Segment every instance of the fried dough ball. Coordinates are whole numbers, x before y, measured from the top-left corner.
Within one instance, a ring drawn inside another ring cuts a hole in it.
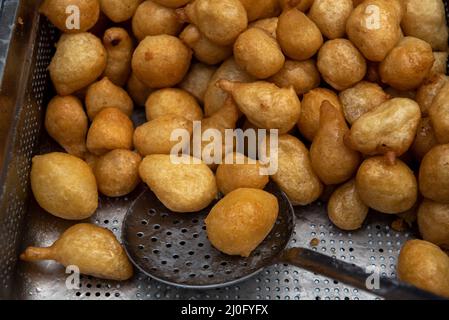
[[[31,172],[31,187],[35,198],[39,205],[48,212],[55,216],[69,220],[82,220],[88,218],[94,214],[98,206],[98,195],[95,177],[90,167],[82,160],[74,156],[68,154],[56,152],[33,157]]]
[[[274,17],[272,18],[268,18],[255,21],[249,24],[248,28],[259,28],[265,31],[272,37],[275,39],[277,38],[276,32],[278,23],[278,17]]]
[[[132,140],[134,128],[133,124],[129,117],[118,109],[114,108],[103,108],[94,119],[88,132],[86,145],[89,151],[96,155],[102,155],[114,149],[132,149]]]
[[[49,69],[51,78],[58,94],[62,96],[69,95],[88,86],[98,78],[106,68],[107,60],[107,53],[100,40],[90,33],[78,33],[76,34],[63,34],[57,45],[57,50],[50,64]]]
[[[144,106],[149,96],[149,95],[155,90],[150,88],[137,78],[134,73],[131,73],[131,75],[128,80],[126,88],[128,93],[132,98],[136,104],[136,105],[140,106]]]
[[[382,81],[399,90],[405,91],[415,89],[421,85],[421,84],[428,75],[434,63],[434,58],[431,46],[424,41],[417,38],[409,37],[404,37],[399,43],[387,56],[384,61],[381,62],[379,70]]]
[[[383,61],[387,55],[396,45],[400,39],[401,35],[400,24],[400,14],[397,7],[388,0],[367,0],[356,7],[351,14],[347,22],[346,28],[346,32],[350,41],[362,52],[366,59],[375,62]]]
[[[280,134],[289,132],[295,125],[299,118],[301,110],[301,104],[295,92],[292,87],[286,89],[280,88],[271,83],[262,81],[250,83],[243,83],[233,82],[226,80],[222,80],[218,82],[220,87],[231,94],[239,108],[247,117],[253,123],[260,128],[271,129],[278,129]]]
[[[136,153],[129,150],[121,149],[116,149],[100,157],[96,162],[94,172],[98,186],[99,191],[103,194],[109,197],[120,197],[128,194],[134,190],[140,181],[138,170],[142,158]]]
[[[416,100],[420,107],[423,115],[428,115],[429,110],[435,98],[443,87],[447,84],[449,79],[446,75],[442,74],[438,74],[429,78],[425,81],[423,83],[418,89],[416,96]]]
[[[168,35],[159,35],[157,36],[149,36],[140,42],[134,53],[132,61],[132,69],[136,77],[146,85],[151,88],[160,88],[173,86],[182,81],[189,68],[192,54],[190,50],[178,38]]]
[[[93,120],[103,108],[113,107],[118,109],[126,115],[131,116],[133,109],[133,102],[126,91],[113,83],[105,76],[103,79],[90,85],[87,91],[85,100],[87,113],[90,120]]]
[[[227,195],[214,206],[205,220],[208,238],[214,247],[220,251],[229,255],[239,255],[243,257],[249,257],[253,251],[258,247],[269,234],[274,226],[278,216],[279,210],[278,200],[274,195],[259,189],[242,188],[233,191]]]
[[[143,0],[100,0],[101,10],[112,22],[118,23],[126,21],[132,18],[137,9],[139,5]]]
[[[354,86],[339,93],[339,97],[342,104],[346,120],[351,124],[352,124],[363,115],[371,111],[389,99],[389,97],[378,84],[362,81]]]
[[[284,11],[279,17],[277,29],[277,40],[286,56],[294,60],[300,61],[310,59],[319,50],[323,43],[323,38],[321,32],[314,22],[307,17],[304,13],[296,9],[290,9]]]
[[[44,0],[39,9],[39,12],[47,17],[57,28],[66,33],[76,33],[88,31],[90,29],[97,23],[100,13],[100,4],[98,0]],[[79,29],[76,25],[76,20],[70,18],[77,12],[72,10],[71,8],[77,8],[79,13]]]
[[[447,72],[447,65],[448,57],[449,53],[445,51],[446,52],[433,52],[434,57],[435,61],[431,70],[428,76],[429,77],[430,77],[437,74],[446,74]]]
[[[411,149],[414,155],[418,160],[422,160],[425,155],[434,147],[438,144],[433,127],[432,127],[430,117],[422,118],[413,144]]]
[[[194,97],[187,92],[183,90],[175,88],[168,88],[166,89],[161,89],[152,93],[147,100],[145,105],[146,113],[146,117],[148,121],[156,119],[162,116],[170,114],[179,116],[191,121],[199,121],[204,117],[201,109]]]
[[[328,101],[335,107],[343,114],[342,106],[339,100],[337,95],[332,91],[327,89],[321,88],[317,88],[310,91],[304,95],[301,105],[301,112],[300,117],[298,123],[298,128],[303,136],[310,141],[314,141],[313,140],[319,128],[320,120],[320,110],[321,106],[324,101]]]
[[[446,83],[440,90],[434,99],[428,111],[437,139],[439,143],[449,143],[449,112],[448,114],[449,106],[449,83]]]
[[[353,10],[353,5],[352,0],[314,0],[308,15],[311,20],[314,21],[324,36],[329,39],[335,39],[344,37],[346,32],[346,23]]]
[[[412,36],[423,40],[430,44],[435,51],[444,51],[448,49],[448,31],[444,4],[442,0],[430,0],[426,1],[418,0],[403,0],[406,10],[401,25],[406,36]]]
[[[289,198],[293,205],[299,205],[304,206],[312,203],[318,199],[322,193],[323,189],[323,185],[313,170],[308,149],[307,149],[302,142],[295,137],[288,135],[279,136],[278,159],[278,171],[271,177],[286,194]]]
[[[175,146],[179,144],[179,140],[172,141],[171,137],[174,130],[187,130],[191,136],[193,131],[192,122],[181,116],[171,114],[167,114],[156,118],[136,128],[133,139],[135,147],[142,156],[145,156],[153,154],[170,154]]]
[[[361,228],[367,216],[369,209],[361,200],[358,194],[354,179],[351,180],[334,191],[328,203],[328,215],[333,224],[342,230],[351,231]]]
[[[168,8],[153,1],[148,0],[141,3],[138,7],[132,19],[132,27],[133,33],[140,42],[147,36],[155,36],[165,34],[174,36],[178,34],[182,26],[182,22],[179,21],[174,9]]]
[[[200,103],[204,103],[204,98],[209,84],[217,68],[200,63],[195,63],[191,65],[189,72],[184,79],[179,85],[180,88],[188,92],[197,99]]]
[[[248,21],[252,21],[260,19],[268,18],[276,16],[280,14],[280,9],[279,0],[239,0],[243,5],[247,11]]]
[[[341,112],[328,101],[324,101],[321,106],[320,117],[320,126],[314,139],[310,151],[310,155],[313,169],[323,183],[327,185],[333,185],[343,183],[352,177],[358,168],[361,158],[359,153],[347,147],[344,142],[344,136],[349,130],[345,120]]]
[[[247,28],[248,22],[247,13],[242,3],[238,0],[195,0],[179,11],[180,14],[186,16],[187,20],[197,26],[200,31],[210,40],[215,43],[224,46],[233,44],[239,34]]]
[[[88,128],[88,120],[80,100],[73,96],[60,97],[56,96],[49,102],[46,113],[45,120],[45,127],[50,136],[60,144],[68,153],[78,157],[83,158],[87,150],[85,142]]]
[[[186,155],[181,155],[179,163],[173,163],[170,155],[151,155],[144,158],[139,169],[140,176],[163,204],[172,211],[177,212],[197,212],[207,207],[215,198],[218,192],[214,175],[207,165],[197,159]]]
[[[202,62],[210,65],[214,65],[223,61],[230,57],[232,54],[232,46],[225,46],[217,44],[211,41],[202,34],[194,24],[190,24],[183,30],[179,37],[183,42],[193,50],[196,59]]]
[[[302,95],[319,86],[321,79],[320,74],[317,68],[314,60],[310,59],[310,60],[301,61],[287,60],[284,65],[280,71],[270,78],[270,81],[274,82],[278,86],[283,88],[293,86],[294,90],[298,95]]]
[[[109,78],[115,85],[120,86],[125,85],[131,72],[131,60],[134,49],[132,40],[126,30],[122,28],[110,28],[105,31],[103,39],[103,44],[107,52],[107,64],[103,74],[103,76]]]
[[[428,241],[432,243],[445,248],[449,248],[449,204],[443,204],[429,200],[424,200],[420,206],[418,212],[418,224],[420,232],[424,240]]]
[[[250,28],[241,33],[234,44],[234,57],[237,63],[249,74],[259,79],[265,79],[275,74],[284,66],[285,58],[276,40],[263,30],[258,28]]]
[[[449,172],[448,168],[449,160],[449,145],[444,145],[436,146],[427,153],[422,160],[419,175],[419,184],[422,195],[428,199],[442,203],[449,204]]]
[[[356,187],[362,201],[371,208],[380,212],[388,214],[396,214],[404,212],[412,208],[415,204],[417,200],[418,188],[416,179],[412,170],[404,163],[398,159],[392,164],[386,157],[380,156],[366,159],[360,167],[356,177]]]
[[[173,8],[177,8],[185,6],[187,4],[193,0],[152,0],[155,2],[166,7]]]
[[[60,263],[66,267],[73,265],[77,266],[82,274],[89,275],[98,278],[120,281],[124,281],[132,277],[133,273],[133,268],[124,250],[112,232],[104,228],[99,227],[92,224],[83,223],[72,226],[68,229],[49,248],[28,247],[24,253],[20,256],[20,260],[31,262],[43,260],[54,260]]]
[[[318,55],[317,66],[324,80],[334,88],[338,90],[344,90],[354,85],[360,81],[365,77],[367,69],[366,61],[363,56],[353,44],[348,39],[334,39],[326,42],[321,48]]]
[[[219,67],[211,79],[205,94],[204,101],[204,110],[206,116],[210,116],[222,107],[224,103],[228,97],[228,93],[223,90],[217,85],[218,81],[225,79],[225,80],[243,82],[251,82],[255,79],[244,71],[235,61],[234,58],[229,58]]]
[[[435,245],[429,242],[420,240],[409,240],[402,248],[399,256],[397,269],[399,279],[425,290],[429,291],[442,296],[449,297],[449,258],[445,252]]]
[[[269,180],[268,176],[261,174],[261,164],[257,161],[250,162],[250,159],[241,154],[233,153],[228,157],[234,161],[228,163],[226,162],[219,165],[216,172],[216,176],[218,188],[223,194],[227,194],[237,189],[242,188],[264,189],[267,184],[268,184]]]
[[[297,9],[303,12],[305,12],[309,10],[309,9],[312,5],[314,1],[315,0],[279,0],[280,4],[282,9],[295,7]]]
[[[382,104],[359,118],[351,127],[350,134],[345,137],[346,144],[353,149],[361,152],[366,155],[385,154],[392,151],[396,156],[401,156],[409,149],[413,142],[421,119],[421,112],[419,106],[415,101],[404,98],[394,98]]]

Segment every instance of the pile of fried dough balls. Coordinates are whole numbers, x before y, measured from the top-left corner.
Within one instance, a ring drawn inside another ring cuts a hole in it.
[[[209,239],[216,248],[227,254],[248,256],[270,232],[278,214],[277,200],[262,190],[271,179],[284,191],[295,206],[305,206],[319,199],[328,200],[328,218],[342,230],[355,230],[361,227],[370,208],[383,214],[402,215],[417,211],[417,220],[423,240],[409,241],[401,252],[397,273],[402,280],[444,296],[449,296],[449,258],[440,248],[449,248],[449,81],[445,74],[448,55],[448,32],[442,0],[150,0],[45,0],[40,11],[63,32],[48,70],[58,95],[49,102],[45,122],[46,131],[68,152],[42,155],[33,159],[31,178],[33,192],[41,207],[57,217],[73,220],[86,219],[96,212],[99,192],[111,198],[127,195],[143,180],[167,208],[176,212],[194,212],[207,208],[220,192],[225,196],[212,210],[206,221]],[[171,131],[180,128],[192,132],[192,121],[202,121],[202,129],[262,128],[279,130],[278,171],[271,177],[259,175],[260,164],[172,164],[169,154],[176,142],[170,141]],[[89,233],[107,234],[92,227],[81,227],[86,233],[71,231],[66,235],[102,250],[115,248],[117,263],[108,263],[109,268],[125,264],[123,254],[114,241],[91,242]],[[41,252],[34,249],[24,255],[29,260],[54,258],[64,264],[73,264],[76,255],[54,253],[70,244],[60,239],[52,248]],[[81,10],[81,30],[67,29],[65,7],[76,4]],[[84,268],[85,273],[111,278],[127,278],[132,272],[117,277],[117,270],[101,271],[105,263]],[[136,127],[130,119],[134,108],[144,106],[147,122]]]

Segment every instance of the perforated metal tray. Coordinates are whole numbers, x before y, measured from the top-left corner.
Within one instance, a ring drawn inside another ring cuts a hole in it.
[[[13,33],[13,40],[8,44],[5,59],[6,63],[0,96],[0,113],[2,120],[0,130],[0,187],[0,298],[31,299],[275,299],[299,300],[306,299],[338,300],[379,299],[374,296],[337,282],[294,267],[280,264],[272,266],[253,278],[234,286],[206,291],[184,290],[162,284],[137,272],[133,280],[121,283],[101,280],[82,276],[80,290],[68,290],[65,284],[67,276],[63,267],[51,261],[32,264],[16,263],[18,252],[28,245],[48,246],[57,239],[58,235],[73,223],[56,218],[46,213],[37,205],[29,191],[29,171],[32,156],[37,153],[45,153],[58,148],[41,129],[44,106],[53,94],[46,70],[52,55],[57,34],[46,21],[37,14],[37,2],[31,5],[29,1],[18,6],[18,1],[2,1],[1,22],[6,22]],[[313,239],[319,240],[315,250],[364,267],[370,266],[377,267],[383,276],[394,277],[398,254],[404,241],[413,237],[413,232],[395,232],[390,226],[394,217],[371,213],[363,228],[359,231],[350,233],[341,231],[334,227],[327,218],[325,204],[317,203],[310,206],[296,208],[297,220],[295,235],[290,245],[310,247]],[[131,201],[139,194],[137,190],[129,196],[118,199],[101,198],[99,210],[90,221],[100,226],[110,229],[120,240],[122,220]],[[141,122],[144,115],[142,110],[135,115],[135,122]],[[9,4],[7,18],[4,13]],[[2,34],[0,27],[0,44]]]

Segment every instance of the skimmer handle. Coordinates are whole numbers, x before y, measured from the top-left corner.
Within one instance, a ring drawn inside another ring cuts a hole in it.
[[[371,293],[389,300],[443,300],[444,298],[435,295],[412,286],[393,279],[389,279],[384,277],[380,277],[379,282],[379,289],[373,290],[369,290],[366,284],[370,274],[360,267],[316,252],[305,248],[293,248],[285,250],[281,257],[282,262],[288,263],[307,270],[336,280],[349,285]]]

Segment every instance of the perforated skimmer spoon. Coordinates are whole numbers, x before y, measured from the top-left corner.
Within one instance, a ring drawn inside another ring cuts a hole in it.
[[[226,255],[213,248],[207,238],[204,222],[205,218],[214,204],[198,213],[175,213],[168,210],[148,188],[137,198],[128,211],[124,221],[122,233],[125,248],[132,262],[145,274],[166,284],[189,289],[211,289],[231,285],[249,278],[258,273],[266,267],[276,263],[287,263],[331,278],[366,291],[366,281],[369,275],[362,268],[304,248],[287,248],[295,227],[295,217],[293,208],[287,197],[273,182],[265,190],[277,196],[279,203],[279,217],[271,233],[257,249],[247,258]],[[389,299],[441,299],[441,298],[396,280],[381,278],[379,289],[371,293]]]

